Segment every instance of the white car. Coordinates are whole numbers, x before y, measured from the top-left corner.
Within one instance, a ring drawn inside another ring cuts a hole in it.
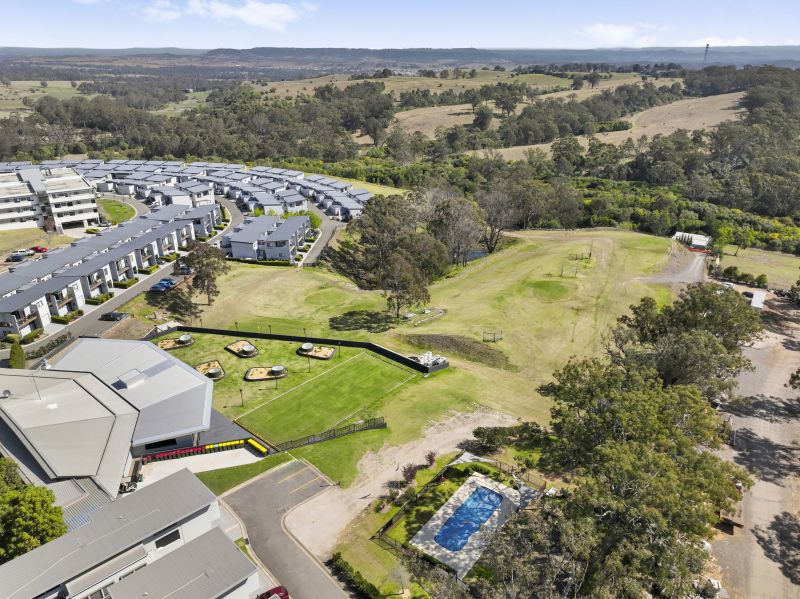
[[[18,249],[12,253],[12,256],[30,256],[34,254],[35,253],[33,250],[29,249]]]

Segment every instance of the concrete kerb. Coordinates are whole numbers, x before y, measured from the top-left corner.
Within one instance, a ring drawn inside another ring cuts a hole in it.
[[[308,468],[317,473],[322,480],[329,484],[326,488],[295,505],[284,514],[281,519],[281,527],[284,532],[319,568],[336,586],[346,592],[340,581],[332,575],[327,566],[308,550],[305,546],[287,527],[285,523],[287,517],[295,510],[323,494],[328,492],[335,487],[339,486],[339,482],[334,482],[312,464],[305,459],[294,459],[305,464]]]
[[[218,500],[232,517],[237,521],[241,529],[248,548],[248,555],[264,573],[271,579],[274,584],[279,584],[279,580],[265,565],[251,548],[249,540],[249,537],[246,526],[244,522],[233,509],[222,497],[218,497]]]

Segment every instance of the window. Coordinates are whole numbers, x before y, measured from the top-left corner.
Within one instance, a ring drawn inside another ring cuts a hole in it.
[[[181,537],[179,528],[163,536],[156,540],[155,545],[157,549],[163,548],[168,546],[180,540]]]

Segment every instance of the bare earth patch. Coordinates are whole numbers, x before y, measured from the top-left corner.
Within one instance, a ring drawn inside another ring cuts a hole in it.
[[[213,380],[220,380],[225,377],[225,372],[219,361],[215,360],[204,362],[195,366],[196,370],[205,376],[208,376]],[[209,376],[209,372],[210,370],[217,368],[221,371],[221,375],[213,376]]]
[[[326,346],[315,346],[309,351],[303,351],[302,348],[297,352],[302,355],[307,356],[315,359],[324,360],[328,360],[334,356],[336,350],[332,347]]]
[[[224,348],[239,357],[244,358],[255,357],[258,353],[258,349],[253,346],[252,343],[246,340],[238,340],[228,345]],[[253,347],[253,350],[247,352],[246,348]]]
[[[398,446],[384,446],[378,453],[370,452],[363,456],[358,465],[359,476],[349,488],[332,487],[293,509],[286,515],[285,524],[288,531],[315,556],[323,560],[328,558],[339,543],[350,522],[354,519],[377,498],[387,493],[388,482],[401,479],[400,467],[408,463],[423,463],[426,453],[433,450],[440,454],[455,450],[460,442],[472,438],[472,431],[478,426],[507,426],[518,423],[514,417],[495,411],[482,410],[468,414],[459,413],[430,426],[420,438]]]
[[[253,367],[247,370],[244,376],[244,380],[249,381],[256,381],[273,380],[288,377],[288,372],[284,369],[278,372],[273,371],[274,367],[270,366],[271,367]]]
[[[194,343],[194,339],[190,339],[189,341],[183,342],[180,341],[180,338],[170,338],[161,340],[157,342],[158,347],[167,351],[190,346]]]
[[[459,356],[469,360],[479,362],[497,368],[509,369],[513,367],[508,358],[504,353],[481,342],[472,338],[460,335],[430,334],[410,334],[403,337],[408,343],[421,348],[439,353]]]

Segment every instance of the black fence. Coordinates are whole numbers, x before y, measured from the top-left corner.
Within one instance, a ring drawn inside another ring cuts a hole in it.
[[[387,425],[383,417],[377,417],[341,427],[332,429],[316,434],[278,444],[274,446],[277,451],[281,452],[304,446],[337,438],[366,430],[386,428]]]
[[[373,343],[361,341],[319,337],[313,337],[235,330],[208,328],[182,325],[176,328],[181,332],[204,334],[212,334],[236,337],[244,337],[258,339],[266,339],[284,341],[309,342],[317,344],[322,344],[340,347],[350,347],[368,350],[423,374],[429,374],[446,368],[450,365],[446,362],[430,366],[426,366],[409,357]]]

